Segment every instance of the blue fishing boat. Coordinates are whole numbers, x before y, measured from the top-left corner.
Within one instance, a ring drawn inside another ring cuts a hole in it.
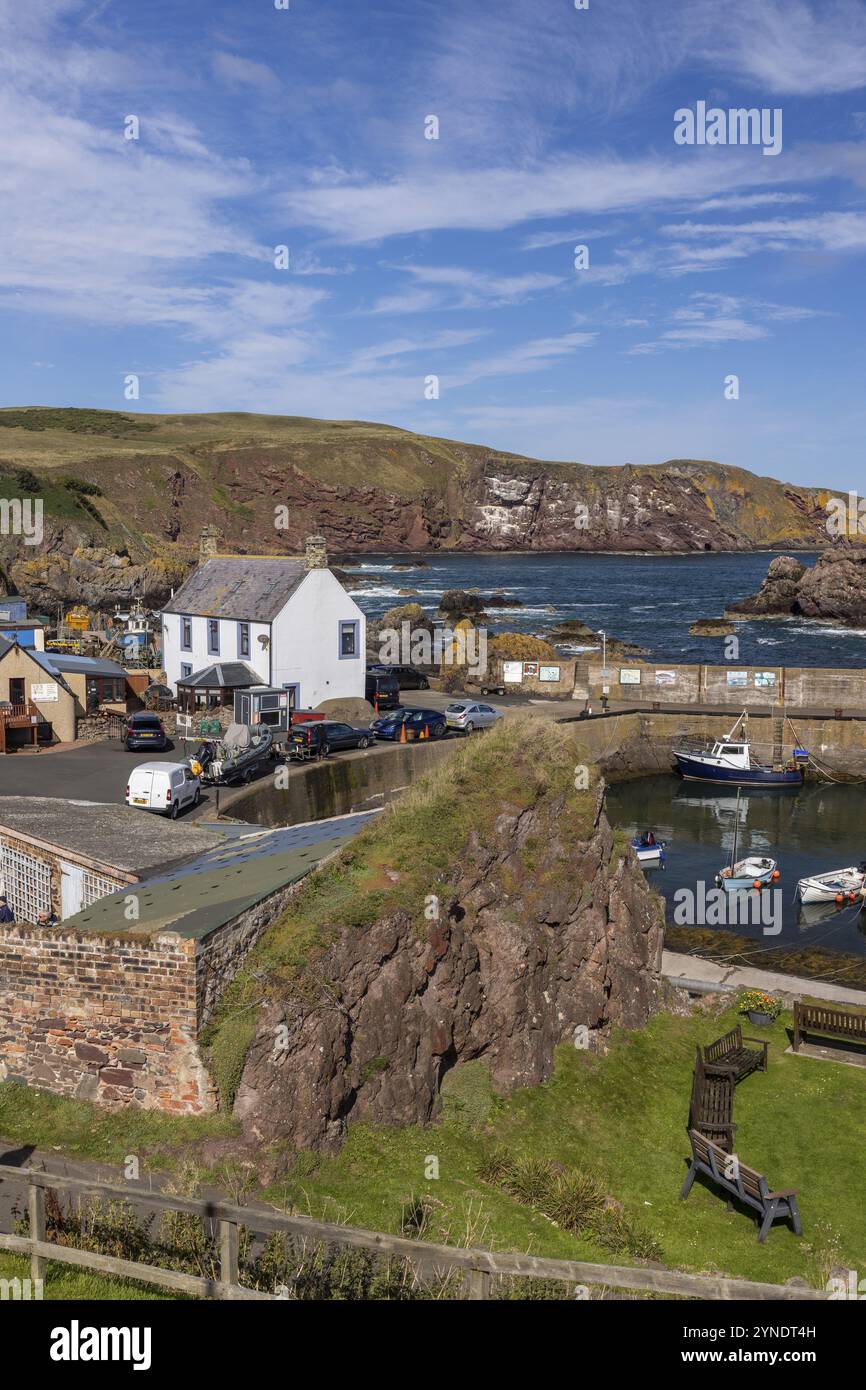
[[[666,842],[657,840],[651,831],[647,831],[642,835],[632,838],[631,843],[640,864],[644,866],[665,868],[666,858]]]
[[[808,759],[808,751],[800,748],[794,749],[794,756],[782,763],[773,766],[759,762],[752,757],[746,727],[747,713],[743,712],[727,735],[708,744],[704,743],[697,747],[683,747],[674,750],[678,773],[685,779],[737,786],[786,787],[802,785],[804,778],[804,764]],[[741,722],[744,726],[741,735],[736,737]]]

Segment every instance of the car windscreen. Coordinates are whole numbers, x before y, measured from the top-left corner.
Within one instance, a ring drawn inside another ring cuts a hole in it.
[[[159,731],[161,728],[160,720],[155,716],[146,716],[136,715],[131,719],[132,726],[136,729]]]
[[[447,707],[446,712],[455,713],[462,713],[466,711],[466,706],[462,704],[452,704]]]

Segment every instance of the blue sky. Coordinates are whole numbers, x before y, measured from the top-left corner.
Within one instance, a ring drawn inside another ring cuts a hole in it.
[[[568,0],[290,0],[286,11],[265,0],[0,0],[2,404],[78,405],[150,411],[238,410],[376,420],[543,457],[596,464],[655,463],[670,457],[711,458],[796,482],[862,488],[864,426],[864,253],[866,249],[866,2],[856,0],[594,0],[581,11]],[[676,145],[674,111],[697,105],[782,109],[783,150],[770,158],[757,146]],[[140,400],[123,399],[126,374],[140,376]],[[575,245],[589,246],[589,270],[574,270]],[[739,400],[725,399],[725,377],[739,377]],[[289,270],[274,267],[277,245],[289,246]],[[425,399],[425,378],[439,377],[439,399]],[[139,139],[123,139],[129,115],[139,118]],[[424,138],[429,115],[439,119],[439,140]]]

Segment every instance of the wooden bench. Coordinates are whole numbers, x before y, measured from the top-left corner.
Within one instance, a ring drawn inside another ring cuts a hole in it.
[[[794,1007],[794,1026],[793,1051],[798,1052],[803,1033],[809,1032],[866,1043],[866,1016],[841,1009],[828,1007],[822,1004],[811,1004],[796,1000]]]
[[[768,1041],[743,1037],[741,1028],[738,1024],[735,1028],[704,1048],[704,1061],[707,1072],[728,1072],[736,1083],[756,1070],[767,1071],[767,1059]],[[744,1043],[756,1043],[759,1050],[746,1047]]]
[[[706,1071],[699,1046],[696,1055],[689,1119],[689,1130],[694,1129],[729,1153],[733,1150],[735,1125],[733,1119],[734,1080],[728,1072],[715,1073]]]
[[[774,1221],[784,1219],[791,1219],[794,1235],[802,1235],[802,1226],[796,1198],[796,1190],[770,1191],[765,1177],[740,1162],[734,1154],[729,1153],[693,1128],[689,1133],[692,1150],[692,1161],[680,1194],[680,1200],[686,1199],[698,1172],[705,1174],[716,1186],[758,1212],[762,1219],[758,1237],[759,1243],[763,1243]]]

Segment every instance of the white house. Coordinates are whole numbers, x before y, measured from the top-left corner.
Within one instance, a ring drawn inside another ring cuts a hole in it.
[[[168,684],[175,690],[178,681],[193,677],[207,668],[217,668],[213,684],[229,689],[258,684],[287,689],[294,694],[291,702],[296,709],[314,707],[327,698],[365,697],[366,645],[365,615],[328,567],[324,539],[310,537],[304,558],[217,555],[203,560],[175,594],[162,612],[162,651]]]

